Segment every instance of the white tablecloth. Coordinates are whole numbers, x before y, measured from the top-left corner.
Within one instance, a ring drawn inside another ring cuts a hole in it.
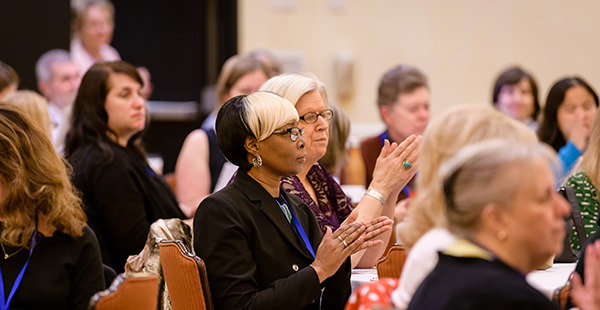
[[[558,288],[564,285],[568,279],[569,275],[574,271],[576,264],[574,263],[555,263],[550,269],[544,270],[537,270],[528,274],[526,278],[529,284],[544,293],[548,298],[552,298],[553,292]]]
[[[352,272],[351,277],[351,281],[352,291],[356,290],[361,284],[366,283],[370,281],[373,281],[378,280],[377,272],[375,268],[370,268],[372,269],[353,269]]]
[[[529,284],[536,288],[549,298],[551,298],[554,290],[564,285],[566,282],[570,274],[575,268],[575,263],[569,264],[554,264],[550,269],[544,270],[537,270],[528,274],[526,278]],[[358,288],[361,284],[379,279],[375,268],[370,269],[353,269],[351,277],[351,283],[353,291]]]

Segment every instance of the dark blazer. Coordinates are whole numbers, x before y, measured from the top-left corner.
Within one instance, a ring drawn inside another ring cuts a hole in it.
[[[351,264],[349,258],[332,277],[320,284],[316,273],[310,265],[314,259],[294,232],[274,198],[259,184],[246,173],[239,170],[233,183],[203,200],[196,212],[194,219],[194,247],[196,254],[206,262],[209,284],[215,309],[287,309],[318,309],[322,292],[321,309],[343,309],[351,290],[350,283]],[[322,237],[318,223],[310,210],[300,199],[281,190],[281,194],[291,206],[313,247],[315,254]]]
[[[106,143],[112,152],[112,157],[109,161],[97,145],[91,143],[77,149],[69,156],[69,160],[73,167],[73,183],[82,194],[88,224],[96,234],[101,250],[103,263],[113,268],[118,273],[123,272],[126,261],[129,255],[137,254],[143,249],[152,223],[158,219],[179,218],[185,218],[171,189],[161,176],[156,175],[149,167],[144,159],[135,155],[129,150],[114,143]]]
[[[407,310],[443,310],[447,309],[460,310],[477,310],[481,309],[492,310],[557,310],[547,297],[527,283],[524,275],[497,259],[489,260],[477,257],[456,257],[440,253],[438,263],[431,273],[427,276],[416,291],[409,305]]]

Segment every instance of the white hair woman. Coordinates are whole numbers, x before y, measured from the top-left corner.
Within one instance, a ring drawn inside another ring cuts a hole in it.
[[[421,166],[417,183],[417,195],[408,211],[408,217],[404,223],[398,227],[398,238],[407,247],[411,248],[403,269],[400,279],[400,285],[392,294],[392,299],[394,306],[400,309],[406,309],[414,293],[425,277],[434,267],[437,263],[439,251],[443,250],[455,240],[455,236],[447,230],[447,220],[443,193],[438,172],[440,166],[464,146],[489,139],[501,138],[518,143],[538,144],[536,136],[528,127],[488,106],[477,106],[465,105],[453,108],[441,115],[431,123],[425,133],[421,149]]]
[[[334,117],[333,112],[328,106],[325,85],[312,74],[285,74],[269,79],[260,89],[273,92],[289,100],[295,107],[300,117],[299,127],[304,128],[306,143],[306,160],[300,172],[283,180],[285,191],[301,198],[315,214],[323,233],[329,227],[335,230],[346,219],[353,209],[352,204],[339,185],[318,161],[325,155],[329,139],[329,121]],[[367,221],[382,215],[393,218],[396,201],[387,197],[397,197],[399,192],[415,174],[418,163],[417,151],[421,138],[412,135],[399,145],[386,142],[381,152],[373,177],[366,194],[356,207],[359,212],[359,221]],[[360,253],[353,255],[352,260],[354,266],[371,268],[384,252],[391,234],[389,231],[381,236],[382,245]]]
[[[441,167],[439,171],[447,208],[448,229],[460,238],[441,254],[437,265],[417,290],[407,309],[556,309],[547,297],[527,283],[525,275],[560,251],[564,235],[564,218],[569,212],[569,206],[562,196],[555,191],[555,176],[559,166],[556,155],[549,147],[539,144],[522,144],[504,140],[490,140],[465,147]],[[579,298],[578,303],[584,309],[596,309],[598,305]],[[598,295],[598,290],[589,289],[587,296]],[[579,282],[575,290],[582,288]]]
[[[356,221],[357,215],[355,211],[334,233],[329,229],[322,235],[315,217],[308,207],[298,198],[285,192],[282,187],[281,178],[300,173],[306,158],[304,129],[298,127],[298,114],[290,102],[273,93],[265,92],[256,92],[252,94],[234,97],[224,104],[217,115],[216,128],[219,146],[228,160],[239,167],[233,183],[203,200],[194,216],[194,248],[197,254],[205,260],[213,303],[216,309],[342,309],[350,293],[350,254],[382,242],[375,237],[390,228],[391,220],[384,217],[377,218],[366,224]]]

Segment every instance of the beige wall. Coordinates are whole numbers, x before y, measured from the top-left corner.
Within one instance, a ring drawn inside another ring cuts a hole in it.
[[[400,63],[410,63],[423,69],[429,77],[432,94],[431,108],[434,116],[449,106],[461,103],[486,104],[490,102],[493,83],[499,72],[511,64],[519,64],[536,75],[540,89],[540,99],[544,99],[551,84],[563,75],[580,74],[596,88],[600,88],[600,2],[588,0],[574,1],[518,0],[487,1],[483,0],[426,1],[391,0],[239,0],[239,51],[248,51],[255,48],[267,48],[279,54],[301,55],[304,59],[304,69],[315,73],[327,84],[331,99],[341,104],[349,114],[354,124],[378,124],[380,120],[375,104],[377,84],[381,75],[388,69]],[[337,54],[352,53],[354,61],[353,92],[349,97],[339,98],[335,81],[333,62]],[[278,4],[288,4],[283,9]]]

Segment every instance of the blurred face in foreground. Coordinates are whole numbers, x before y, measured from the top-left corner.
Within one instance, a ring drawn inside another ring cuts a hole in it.
[[[508,248],[508,252],[519,257],[519,261],[523,261],[525,265],[529,266],[530,270],[521,270],[526,273],[541,265],[554,255],[561,251],[565,232],[564,227],[564,218],[570,210],[569,205],[562,196],[555,191],[555,180],[552,172],[548,164],[544,159],[539,158],[527,166],[521,164],[520,170],[509,175],[519,175],[520,185],[516,189],[509,206],[500,209],[500,217],[504,226],[503,230],[506,232],[506,239],[499,242]]]

